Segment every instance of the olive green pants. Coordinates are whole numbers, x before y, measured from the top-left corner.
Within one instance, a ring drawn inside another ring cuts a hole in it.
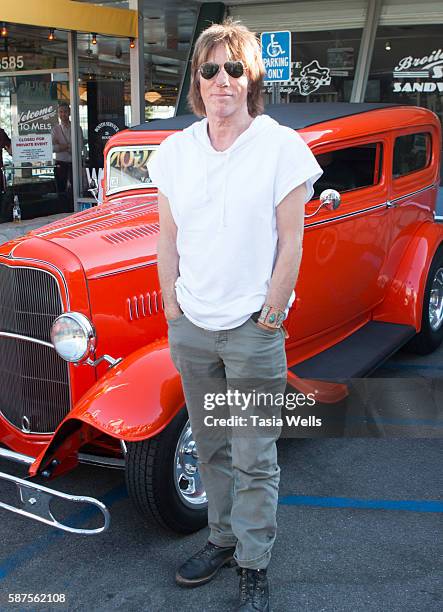
[[[280,471],[277,461],[276,439],[280,436],[281,426],[262,427],[257,424],[262,417],[279,419],[282,407],[268,398],[283,394],[286,386],[287,368],[283,330],[262,330],[251,318],[235,329],[220,331],[209,331],[194,325],[183,315],[168,322],[171,356],[181,376],[190,421],[198,452],[198,465],[208,500],[209,541],[220,546],[236,546],[235,559],[240,566],[252,569],[266,568],[271,558],[271,551],[276,535],[276,517]],[[233,427],[229,424],[213,424],[216,419],[227,419],[235,416],[247,419],[247,427]],[[243,396],[237,395],[236,400],[222,404],[228,390],[242,392]],[[259,406],[254,400],[259,392],[266,393],[267,401]],[[250,392],[250,400],[244,399]],[[251,421],[253,413],[257,418]]]

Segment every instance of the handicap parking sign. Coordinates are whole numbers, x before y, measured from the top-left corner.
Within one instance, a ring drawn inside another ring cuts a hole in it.
[[[266,74],[264,80],[268,82],[283,82],[290,81],[291,77],[291,32],[287,31],[277,31],[275,32],[265,32],[261,34],[262,56],[266,70]]]

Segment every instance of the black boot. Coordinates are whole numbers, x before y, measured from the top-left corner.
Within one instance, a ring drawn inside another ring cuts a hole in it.
[[[222,566],[234,567],[237,564],[233,558],[235,547],[219,547],[208,541],[204,548],[189,559],[178,569],[176,576],[176,581],[179,586],[188,587],[196,587],[204,584],[210,581]]]
[[[269,586],[265,568],[256,570],[244,568],[238,568],[237,571],[240,576],[240,583],[239,588],[240,590],[238,612],[269,612]]]

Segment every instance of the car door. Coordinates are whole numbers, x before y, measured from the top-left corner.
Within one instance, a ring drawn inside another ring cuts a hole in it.
[[[390,231],[387,204],[388,186],[384,161],[387,138],[381,134],[322,147],[313,151],[324,171],[323,176],[316,182],[314,197],[306,207],[305,230],[302,262],[296,288],[297,299],[288,319],[287,324],[292,343],[311,337],[321,336],[324,343],[330,344],[366,318],[373,307],[383,299],[385,283],[384,271],[390,240]],[[341,196],[341,204],[335,211],[320,207],[319,196],[322,191],[329,188],[337,189]]]
[[[389,192],[389,213],[392,230],[391,260],[388,275],[392,277],[408,244],[419,225],[427,219],[432,220],[435,200],[438,190],[437,164],[433,163],[433,159],[438,159],[439,136],[432,125],[424,125],[394,130],[392,134],[392,141],[388,163],[392,171],[392,181]]]

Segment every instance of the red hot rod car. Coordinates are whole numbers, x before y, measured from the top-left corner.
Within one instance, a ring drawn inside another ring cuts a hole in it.
[[[156,188],[149,176],[149,164],[162,140],[196,120],[192,115],[144,124],[116,134],[105,149],[104,202],[96,208],[81,212],[0,246],[0,457],[29,465],[27,480],[0,472],[0,480],[16,483],[21,496],[15,505],[0,501],[0,506],[64,529],[82,533],[96,533],[108,527],[109,513],[98,499],[68,496],[41,484],[41,479],[52,480],[84,461],[124,467],[129,494],[139,511],[178,532],[192,532],[206,523],[206,497],[199,474],[198,453],[188,421],[180,380],[169,355],[166,324],[156,267],[156,247],[159,229]],[[439,181],[441,134],[439,120],[424,108],[374,104],[288,105],[270,107],[265,111],[281,123],[298,130],[325,170],[306,209],[303,261],[297,283],[297,298],[287,320],[288,383],[300,391],[312,390],[312,380],[366,376],[403,344],[420,353],[433,351],[443,339],[443,227],[435,221],[435,207]],[[74,529],[58,521],[50,510],[51,499],[57,497],[92,503],[103,512],[103,525],[97,529]],[[342,385],[318,385],[314,385],[319,402],[338,401]]]

